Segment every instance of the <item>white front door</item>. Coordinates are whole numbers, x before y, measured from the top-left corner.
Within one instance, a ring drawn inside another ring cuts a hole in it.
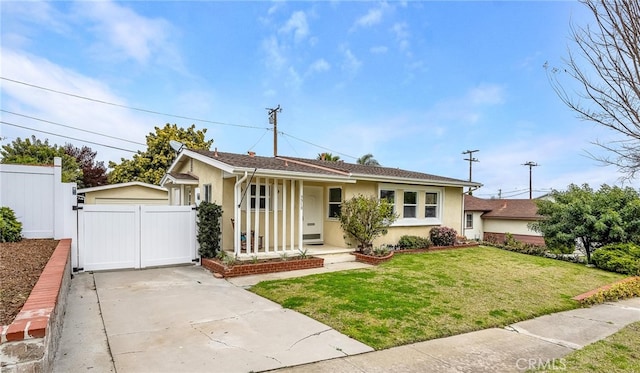
[[[316,186],[304,186],[303,195],[303,243],[310,244],[323,244],[323,188]]]

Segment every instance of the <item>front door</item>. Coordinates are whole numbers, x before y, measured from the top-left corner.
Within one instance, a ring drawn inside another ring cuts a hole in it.
[[[303,192],[304,196],[303,201],[303,243],[308,244],[323,244],[323,188],[316,186],[305,186]]]

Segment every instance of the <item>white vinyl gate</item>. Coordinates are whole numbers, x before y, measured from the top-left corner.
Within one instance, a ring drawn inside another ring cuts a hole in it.
[[[191,206],[112,205],[85,205],[78,212],[78,267],[88,270],[100,270],[134,268],[143,268],[153,266],[190,263],[197,258],[196,231],[196,213]]]

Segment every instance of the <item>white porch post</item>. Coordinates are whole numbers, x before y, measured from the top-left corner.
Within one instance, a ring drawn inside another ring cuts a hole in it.
[[[255,201],[254,222],[255,220],[254,227],[255,232],[251,238],[253,241],[253,252],[255,253],[259,252],[259,239],[260,231],[259,233],[260,223],[260,187],[261,185],[260,178],[256,178],[255,187],[256,192],[255,193]]]
[[[269,214],[270,208],[270,201],[271,197],[270,194],[273,190],[269,178],[265,178],[265,219],[264,240],[263,245],[265,253],[269,253],[270,241],[270,212]]]
[[[303,224],[304,226],[303,217],[303,203],[304,205],[303,196],[303,182],[301,179],[298,183],[299,197],[298,221],[298,250],[303,251]]]
[[[283,199],[282,222],[282,250],[286,252],[287,245],[286,241],[287,231],[287,218],[286,212],[288,207],[287,204],[287,181],[283,179]]]
[[[290,190],[291,190],[290,197],[291,208],[290,211],[290,227],[291,225],[290,234],[290,250],[292,251],[294,250],[295,240],[294,233],[295,209],[295,181],[291,179],[291,183]]]
[[[246,220],[245,241],[246,253],[252,252],[251,231],[251,186],[248,182],[246,188],[247,188],[245,198],[246,196]]]
[[[278,189],[279,181],[278,179],[274,179],[274,204],[273,202],[274,210],[274,230],[273,228],[274,236],[274,252],[278,252],[279,243],[278,242],[278,228],[279,230],[278,223]]]
[[[241,188],[236,180],[236,183],[234,189],[234,218],[233,223],[234,221],[233,227],[234,233],[233,231],[234,237],[234,256],[240,255],[240,223],[241,225],[240,218],[240,205],[239,207],[240,199],[240,194]],[[238,179],[238,177],[235,178]]]

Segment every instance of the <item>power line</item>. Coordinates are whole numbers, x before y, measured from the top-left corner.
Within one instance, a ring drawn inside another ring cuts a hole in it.
[[[280,131],[279,133],[286,136],[290,137],[294,139],[308,144],[317,147],[321,149],[326,150],[332,153],[334,153],[347,157],[355,159],[359,158],[357,157],[339,152],[323,146],[312,143],[308,141]]]
[[[0,120],[0,123],[15,127],[34,131],[54,136],[62,138],[69,139],[100,146],[114,149],[133,153],[137,153],[137,151],[122,148],[95,142],[58,134],[46,131],[36,129],[4,121]]]
[[[51,121],[30,116],[9,111],[0,108],[0,111],[10,114],[27,118],[63,127],[73,129],[84,132],[106,137],[135,144],[140,145],[146,146],[145,143],[138,142],[122,138],[101,133],[83,129]]]
[[[24,82],[0,76],[0,79],[19,84],[47,91],[72,97],[85,100],[103,104],[152,114],[167,116],[175,118],[183,119],[213,124],[237,127],[257,129],[266,129],[266,127],[262,127],[246,125],[227,123],[191,117],[180,115],[165,113],[147,109],[134,107],[126,105],[114,103],[79,95],[44,87],[37,85]]]

